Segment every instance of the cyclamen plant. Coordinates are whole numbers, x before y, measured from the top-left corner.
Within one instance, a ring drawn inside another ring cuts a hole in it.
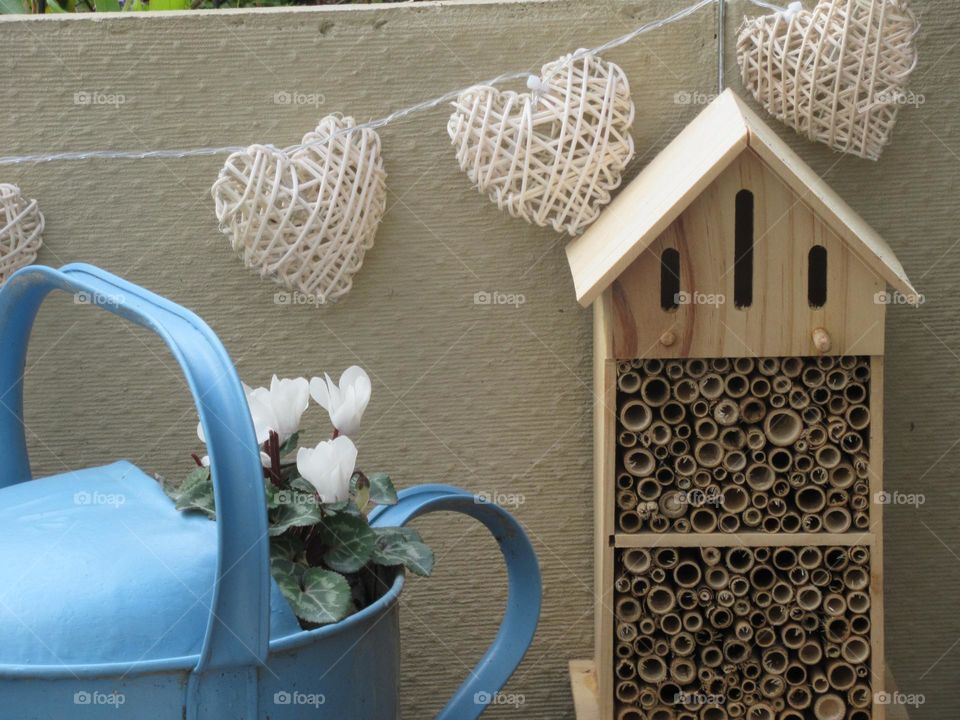
[[[372,505],[394,505],[398,499],[391,479],[382,472],[368,475],[356,469],[357,449],[353,442],[371,395],[371,381],[362,367],[348,367],[336,384],[325,374],[323,378],[272,379],[269,389],[244,387],[260,450],[269,522],[272,576],[305,628],[336,622],[370,604],[385,591],[398,565],[422,576],[430,575],[434,561],[433,553],[412,528],[371,528],[366,514]],[[165,483],[163,487],[181,511],[200,511],[215,519],[213,488],[208,457],[193,455],[197,467],[176,487]],[[298,447],[301,419],[312,399],[326,410],[333,426],[332,437],[311,447]],[[198,425],[198,437],[205,443],[202,427]]]

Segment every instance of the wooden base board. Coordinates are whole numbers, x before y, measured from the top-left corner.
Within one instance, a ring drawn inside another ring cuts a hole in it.
[[[569,664],[570,678],[574,704],[576,720],[601,720],[599,705],[597,697],[597,685],[593,660],[572,660]],[[909,720],[905,705],[892,705],[887,707],[887,720]],[[892,692],[896,687],[888,666],[886,672],[886,684],[888,692]]]

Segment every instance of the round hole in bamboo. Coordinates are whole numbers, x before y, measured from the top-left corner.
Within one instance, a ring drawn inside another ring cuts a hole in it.
[[[860,591],[866,589],[869,585],[869,575],[865,569],[858,566],[846,568],[843,577],[845,586],[850,589],[856,591]]]
[[[786,448],[782,447],[772,448],[768,456],[768,462],[774,471],[784,473],[788,471],[793,464],[793,454]]]
[[[823,526],[828,532],[835,533],[841,533],[846,532],[850,529],[851,523],[851,517],[849,512],[845,508],[835,507],[826,510],[822,516]]]
[[[768,414],[764,423],[764,431],[769,441],[774,445],[784,447],[792,444],[798,439],[803,429],[803,424],[799,415],[793,410],[782,408],[773,411]]]
[[[860,383],[849,383],[844,390],[844,396],[850,404],[858,404],[863,402],[866,398],[866,389],[864,385]]]
[[[652,422],[653,416],[649,406],[641,400],[632,400],[625,403],[622,408],[620,414],[620,419],[623,426],[628,430],[635,432],[640,432],[646,429]]]
[[[738,373],[734,373],[727,376],[724,383],[726,392],[729,397],[738,399],[743,397],[748,393],[750,385],[748,379],[745,375]]]
[[[723,449],[719,443],[711,440],[698,443],[694,451],[694,457],[701,466],[708,468],[713,468],[720,465],[724,456]]]
[[[723,398],[717,402],[713,410],[713,415],[718,424],[722,426],[731,426],[739,420],[739,407],[737,403],[728,398]]]
[[[850,626],[851,632],[857,635],[865,635],[869,632],[871,625],[869,617],[865,615],[853,615],[850,620]]]
[[[621,374],[618,380],[618,385],[621,390],[626,393],[632,394],[636,392],[640,389],[641,383],[640,375],[634,371],[629,371]]]
[[[746,484],[753,490],[757,492],[762,492],[768,490],[772,486],[775,479],[774,473],[771,467],[765,464],[755,463],[748,468],[746,472]]]
[[[818,465],[828,470],[840,464],[841,456],[839,449],[833,445],[823,445],[816,450],[815,455]]]
[[[699,418],[695,421],[695,430],[697,438],[703,440],[714,440],[718,435],[719,430],[715,421],[711,418],[707,417]]]
[[[640,395],[647,404],[654,407],[658,407],[667,402],[670,396],[670,387],[666,380],[660,377],[655,376],[653,377],[648,377],[643,383],[641,388]]]
[[[673,390],[675,399],[684,404],[689,404],[696,400],[699,396],[699,388],[697,383],[693,380],[689,378],[682,378],[675,383]]]
[[[644,448],[634,448],[627,451],[623,458],[624,469],[633,476],[638,477],[645,477],[653,473],[655,466],[655,459],[652,453],[648,450]]]
[[[624,511],[619,514],[618,523],[622,531],[626,533],[635,533],[639,531],[642,525],[642,520],[640,516],[636,511],[631,510],[629,511]]]
[[[661,421],[655,421],[650,425],[649,432],[651,440],[656,446],[664,446],[668,444],[672,437],[672,432],[670,426]]]
[[[660,409],[661,418],[669,425],[677,425],[683,421],[686,413],[685,408],[681,403],[672,400],[665,403]]]
[[[753,397],[743,399],[740,403],[740,414],[744,422],[749,423],[758,423],[765,417],[767,408],[765,404],[760,399]]]
[[[838,690],[847,690],[853,686],[856,681],[856,673],[852,666],[845,662],[839,661],[834,661],[827,666],[827,678],[831,686]]]
[[[619,701],[626,703],[633,703],[638,699],[640,692],[639,686],[634,681],[622,681],[617,683],[616,688],[616,696]]]
[[[870,655],[870,648],[869,644],[862,636],[854,635],[846,639],[841,646],[841,656],[848,662],[854,664],[860,664],[866,662]]]
[[[814,713],[817,720],[843,720],[846,715],[846,705],[841,697],[834,694],[830,693],[818,697],[814,705]]]

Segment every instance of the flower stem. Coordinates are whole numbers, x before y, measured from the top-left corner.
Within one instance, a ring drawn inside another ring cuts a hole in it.
[[[191,457],[195,462],[198,467],[203,467],[203,465],[199,456],[195,453],[191,453]]]
[[[280,455],[280,445],[279,436],[275,431],[270,431],[269,437],[265,445],[265,450],[269,456],[271,465],[269,472],[271,481],[276,487],[282,487]]]

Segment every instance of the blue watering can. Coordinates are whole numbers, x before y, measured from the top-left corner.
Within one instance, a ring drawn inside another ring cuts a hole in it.
[[[58,270],[34,265],[14,274],[0,292],[0,603],[0,719],[40,719],[233,720],[313,718],[376,720],[399,717],[399,599],[405,577],[398,571],[388,591],[372,605],[338,623],[303,631],[270,574],[266,507],[258,449],[243,390],[230,359],[214,333],[194,313],[93,266],[72,263]],[[218,520],[178,512],[154,479],[127,462],[74,471],[32,482],[23,425],[23,379],[28,339],[42,300],[57,288],[153,331],[165,341],[184,373],[205,430],[214,483]],[[370,515],[374,526],[400,526],[420,515],[441,510],[465,513],[484,524],[497,540],[506,563],[509,585],[506,614],[493,644],[437,717],[449,720],[477,718],[514,671],[533,638],[539,614],[541,583],[536,555],[521,527],[505,510],[450,486],[426,485],[402,491],[398,505],[379,508]]]

